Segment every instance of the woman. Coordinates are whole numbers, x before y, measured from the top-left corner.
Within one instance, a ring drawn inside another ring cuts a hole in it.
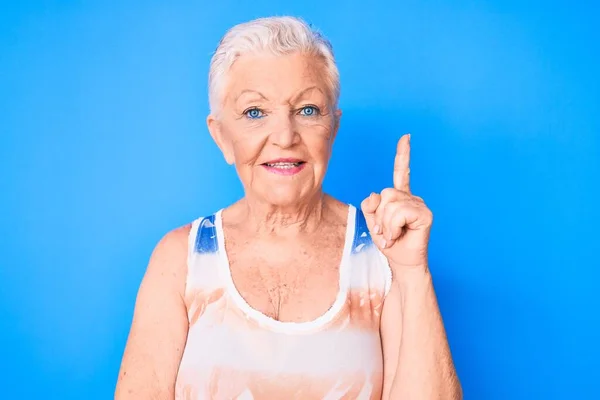
[[[206,121],[211,134],[229,164],[234,164],[246,194],[237,203],[167,234],[156,247],[139,290],[131,329],[115,394],[118,399],[456,399],[462,394],[452,361],[427,264],[427,247],[432,215],[421,199],[409,193],[409,135],[400,138],[394,165],[394,186],[364,199],[360,211],[323,193],[322,184],[340,122],[338,73],[329,42],[297,18],[281,17],[255,20],[235,27],[224,36],[212,59],[209,79],[210,115]]]

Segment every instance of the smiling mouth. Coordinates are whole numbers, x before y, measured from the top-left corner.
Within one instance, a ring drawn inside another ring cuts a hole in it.
[[[284,162],[266,163],[262,164],[268,167],[274,168],[289,169],[297,167],[298,167],[306,162],[303,161],[300,161],[296,162]]]

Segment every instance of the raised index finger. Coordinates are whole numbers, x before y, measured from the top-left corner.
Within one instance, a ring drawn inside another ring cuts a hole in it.
[[[393,178],[394,188],[401,191],[410,192],[410,171],[409,167],[410,161],[410,134],[404,134],[398,142],[394,165],[394,171]]]

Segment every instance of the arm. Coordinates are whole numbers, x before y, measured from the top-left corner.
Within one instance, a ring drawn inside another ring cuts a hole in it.
[[[176,376],[187,338],[188,322],[185,305],[183,299],[187,268],[187,241],[189,226],[169,232],[155,248],[138,292],[133,319],[121,366],[115,393],[115,400],[143,399],[156,400],[174,400]]]
[[[360,204],[373,239],[386,259],[392,272],[392,285],[383,306],[380,329],[382,338],[384,370],[383,400],[455,400],[462,399],[462,391],[453,364],[428,265],[428,244],[433,217],[432,213],[421,198],[413,195],[410,190],[410,135],[403,135],[398,142],[393,175],[394,187],[385,189],[379,194],[373,193]]]
[[[462,390],[453,363],[441,315],[438,306],[431,277],[427,268],[407,272],[403,275],[394,279],[389,293],[385,301],[382,313],[381,331],[384,356],[384,400],[411,399],[425,400],[432,399],[462,400]]]

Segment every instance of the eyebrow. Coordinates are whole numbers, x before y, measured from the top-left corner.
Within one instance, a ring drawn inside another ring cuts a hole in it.
[[[324,95],[326,94],[317,86],[311,86],[301,91],[300,93],[293,97],[292,101],[294,102],[301,98],[303,96],[308,92],[315,90],[319,91],[320,92]]]
[[[234,102],[237,102],[241,96],[242,97],[245,94],[249,93],[258,94],[262,99],[267,100],[267,98],[265,95],[258,91],[249,89],[244,89],[246,90],[243,90],[235,97]]]

